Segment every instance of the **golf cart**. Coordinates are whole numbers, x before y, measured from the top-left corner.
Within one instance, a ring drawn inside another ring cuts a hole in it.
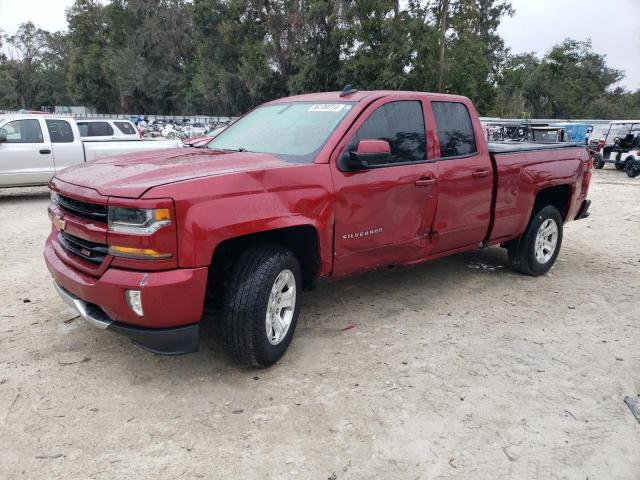
[[[536,143],[556,143],[570,141],[571,139],[571,134],[567,132],[562,128],[549,126],[538,127],[531,127],[530,132],[529,141]]]
[[[602,169],[606,163],[613,163],[618,170],[626,169],[627,164],[631,164],[638,159],[638,151],[640,148],[640,120],[634,120],[632,121],[615,121],[611,123],[603,139],[600,139],[595,147],[593,164],[595,169]]]

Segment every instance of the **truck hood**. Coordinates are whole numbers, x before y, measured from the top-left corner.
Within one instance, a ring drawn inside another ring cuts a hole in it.
[[[103,195],[132,198],[139,198],[144,192],[153,187],[186,180],[209,176],[215,176],[246,171],[252,171],[287,167],[291,165],[270,154],[245,152],[225,152],[202,149],[168,149],[115,156],[103,158],[80,165],[65,169],[56,174],[56,178],[64,182],[93,189]]]

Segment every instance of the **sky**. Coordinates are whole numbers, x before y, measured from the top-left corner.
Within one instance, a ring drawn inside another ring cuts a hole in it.
[[[620,85],[632,90],[640,89],[640,0],[510,0],[516,12],[512,18],[504,18],[497,30],[513,53],[536,52],[541,56],[553,46],[568,37],[578,40],[591,39],[594,51],[606,56],[607,66],[625,71],[626,77]]]
[[[534,52],[541,56],[554,45],[569,37],[579,40],[591,39],[595,52],[606,55],[607,64],[611,67],[625,71],[626,77],[619,85],[632,90],[640,89],[640,0],[510,0],[517,13],[511,18],[504,18],[498,31],[513,53]],[[66,29],[65,7],[72,5],[73,0],[0,0],[0,28],[10,34],[14,33],[20,24],[30,20],[39,27],[51,31]]]

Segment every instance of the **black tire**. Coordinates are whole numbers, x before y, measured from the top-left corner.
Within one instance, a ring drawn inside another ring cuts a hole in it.
[[[561,214],[556,207],[548,205],[542,208],[532,217],[524,233],[517,239],[508,243],[507,247],[510,266],[514,270],[528,275],[535,276],[543,275],[552,267],[556,260],[560,250],[563,236],[563,222]],[[544,262],[539,261],[536,255],[536,245],[538,232],[542,226],[548,220],[555,222],[557,229],[557,238],[554,250],[550,258]]]
[[[640,176],[640,160],[636,160],[632,158],[630,160],[628,159],[625,163],[625,171],[628,177],[633,178]]]
[[[224,298],[222,321],[222,333],[225,349],[234,360],[252,367],[263,368],[271,366],[283,356],[291,342],[296,326],[300,310],[300,294],[302,290],[301,269],[294,252],[286,247],[268,244],[259,244],[246,249],[234,267]],[[295,287],[296,295],[291,322],[282,340],[276,346],[270,343],[266,330],[266,318],[272,288],[278,275],[285,270],[292,272],[295,279]]]
[[[594,154],[593,163],[593,167],[596,169],[601,169],[603,168],[605,164],[602,154],[598,152]]]

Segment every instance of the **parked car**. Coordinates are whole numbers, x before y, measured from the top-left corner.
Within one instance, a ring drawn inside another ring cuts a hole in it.
[[[196,123],[191,124],[188,132],[190,137],[203,136],[207,132],[206,128],[203,123],[198,122],[194,122]]]
[[[640,135],[640,120],[624,120],[611,122],[608,129],[603,138],[596,146],[596,150],[593,155],[594,168],[599,169],[603,168],[606,163],[613,163],[616,169],[621,170],[626,169],[626,162],[633,157],[628,153],[635,149],[638,136]]]
[[[227,125],[226,125],[215,128],[204,135],[190,138],[183,140],[183,143],[187,146],[195,148],[203,148],[207,146],[209,142],[227,128]]]
[[[52,229],[43,254],[59,295],[93,325],[129,336],[136,344],[159,354],[189,353],[198,349],[205,301],[220,315],[215,318],[228,353],[240,363],[264,368],[278,361],[289,347],[300,314],[303,292],[320,282],[390,265],[411,264],[491,245],[505,246],[512,269],[532,276],[542,275],[552,267],[560,251],[565,223],[588,216],[591,161],[584,147],[571,144],[486,143],[475,108],[468,98],[453,95],[381,91],[349,91],[301,95],[273,101],[251,111],[215,138],[204,150],[162,151],[108,158],[62,171],[50,181]]]
[[[121,140],[138,141],[142,139],[142,136],[136,127],[131,121],[125,120],[99,119],[82,119],[76,121],[82,140],[87,141],[100,141]]]
[[[46,185],[52,176],[64,168],[107,156],[119,154],[180,147],[181,141],[141,141],[137,142],[116,140],[110,141],[83,141],[76,123],[72,118],[50,115],[27,114],[21,115],[3,116],[0,120],[0,187]]]

